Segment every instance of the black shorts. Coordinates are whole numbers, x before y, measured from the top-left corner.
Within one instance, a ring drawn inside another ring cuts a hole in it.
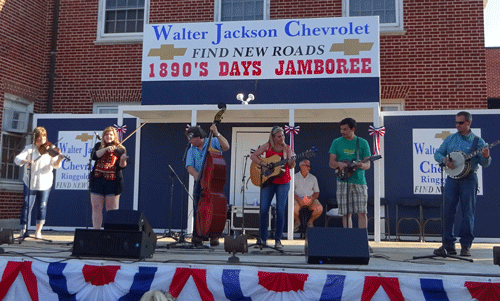
[[[94,177],[92,180],[90,190],[91,194],[93,194],[105,196],[114,196],[120,194],[119,192],[118,194],[117,184],[115,180],[106,180],[104,176],[100,176],[102,177]]]

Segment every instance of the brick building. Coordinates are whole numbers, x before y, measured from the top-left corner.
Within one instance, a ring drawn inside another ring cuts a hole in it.
[[[206,0],[180,1],[146,0],[110,1],[98,0],[84,1],[34,0],[28,3],[18,0],[4,0],[0,5],[0,99],[2,130],[2,169],[0,183],[0,218],[18,218],[21,204],[22,187],[18,168],[13,165],[12,159],[26,139],[26,134],[31,130],[30,117],[33,113],[66,113],[81,114],[100,113],[115,110],[118,104],[141,104],[141,29],[143,23],[158,23],[207,22],[244,19],[237,8],[243,3],[257,5],[251,9],[245,8],[246,20],[334,17],[381,14],[380,60],[381,72],[381,105],[403,110],[486,109],[487,105],[486,64],[483,23],[483,0],[421,1],[394,0],[391,5],[380,8],[359,6],[355,0],[320,0],[316,1],[282,0],[239,1]]]
[[[487,47],[486,50],[486,66],[487,88],[488,108],[495,109],[500,108],[500,47]]]

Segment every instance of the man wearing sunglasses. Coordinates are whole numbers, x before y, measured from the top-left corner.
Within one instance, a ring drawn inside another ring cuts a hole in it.
[[[470,250],[474,237],[473,233],[474,227],[474,221],[478,184],[476,172],[479,166],[486,167],[490,165],[491,161],[490,152],[487,146],[477,155],[471,158],[470,165],[471,172],[466,173],[462,176],[457,178],[447,177],[444,190],[444,205],[443,238],[442,246],[434,250],[434,254],[440,256],[448,254],[453,255],[458,254],[455,248],[454,221],[458,206],[460,205],[462,212],[462,220],[459,232],[461,248],[460,256],[471,256]],[[434,155],[435,160],[448,168],[452,170],[456,168],[450,154],[454,152],[461,151],[466,154],[480,149],[486,145],[485,141],[481,138],[475,135],[470,129],[472,118],[471,114],[465,111],[461,111],[455,115],[455,122],[457,133],[447,136]]]
[[[307,227],[313,227],[313,222],[323,213],[323,207],[318,200],[319,194],[319,188],[317,178],[313,175],[310,172],[311,165],[309,160],[305,159],[299,163],[300,171],[295,174],[294,191],[294,232],[298,231],[301,225],[299,215],[301,208],[306,207],[312,212],[311,216],[307,223]]]

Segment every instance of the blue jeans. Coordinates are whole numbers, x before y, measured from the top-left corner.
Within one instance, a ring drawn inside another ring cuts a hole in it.
[[[474,222],[478,184],[476,173],[472,173],[461,179],[454,179],[447,177],[445,185],[445,197],[443,238],[444,238],[443,244],[446,246],[453,246],[456,240],[454,232],[454,222],[459,203],[462,211],[462,220],[459,232],[461,247],[470,247],[474,238],[473,232],[474,228]]]
[[[30,190],[25,184],[23,193],[24,195],[23,201],[23,205],[21,211],[20,224],[20,228],[24,229],[28,222],[28,219],[36,202],[38,205],[38,212],[36,222],[38,224],[45,223],[47,208],[47,203],[51,188],[43,191],[37,190]],[[27,196],[29,192],[29,197]]]
[[[273,197],[276,195],[277,208],[276,209],[276,221],[275,240],[277,241],[281,240],[282,236],[285,218],[285,214],[288,198],[288,194],[290,187],[290,183],[282,184],[276,184],[272,183],[262,189],[262,194],[260,206],[260,215],[261,219],[260,224],[260,239],[262,243],[266,242],[269,235],[268,230],[269,215],[269,211]]]

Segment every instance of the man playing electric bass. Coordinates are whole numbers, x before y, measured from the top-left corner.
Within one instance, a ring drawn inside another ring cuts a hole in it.
[[[358,216],[358,228],[367,228],[367,208],[368,192],[365,171],[369,169],[371,165],[370,159],[370,150],[368,142],[366,140],[355,135],[356,121],[351,118],[345,118],[340,123],[340,132],[342,136],[334,140],[331,145],[330,150],[329,166],[333,169],[338,170],[339,175],[348,169],[351,162],[357,162],[354,167],[354,171],[349,179],[343,179],[337,176],[337,188],[336,197],[339,209],[339,214],[343,216],[342,220],[344,228],[352,228],[352,222],[351,215],[356,212]],[[361,159],[367,159],[362,162]]]
[[[485,167],[489,166],[491,162],[490,152],[483,139],[473,134],[470,128],[472,117],[470,113],[463,111],[456,114],[455,119],[455,125],[458,133],[447,136],[442,144],[434,155],[435,160],[440,163],[444,163],[447,169],[455,170],[459,166],[455,166],[450,155],[454,152],[460,151],[466,154],[483,148],[477,155],[470,159],[470,172],[463,175],[459,178],[447,177],[444,190],[444,218],[443,239],[442,246],[434,251],[434,255],[456,255],[454,229],[454,225],[455,215],[460,202],[462,213],[462,221],[459,232],[460,236],[461,251],[460,256],[471,256],[470,249],[473,240],[474,220],[478,185],[476,172],[479,166]]]

